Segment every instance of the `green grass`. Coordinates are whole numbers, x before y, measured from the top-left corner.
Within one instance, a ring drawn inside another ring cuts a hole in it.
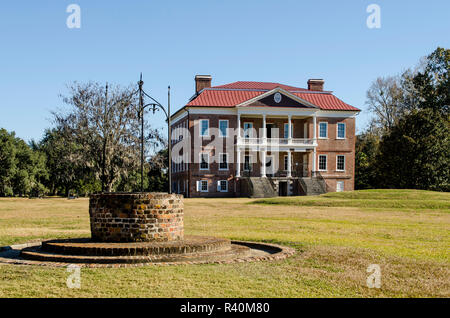
[[[405,190],[371,190],[328,194],[317,197],[293,197],[256,200],[242,198],[230,199],[185,199],[185,234],[211,235],[233,239],[272,242],[294,247],[298,253],[284,261],[222,265],[205,265],[108,269],[104,268],[82,269],[82,289],[68,289],[65,284],[68,274],[64,268],[0,265],[0,297],[380,297],[450,297],[450,291],[450,235],[449,194],[425,191]],[[89,236],[88,200],[45,199],[41,200],[15,199],[0,199],[0,246],[40,239]],[[382,289],[370,289],[366,287],[367,267],[371,264],[380,264],[382,271]]]
[[[316,197],[283,197],[255,200],[250,204],[262,204],[285,205],[303,206],[346,207],[394,209],[429,210],[443,210],[448,213],[450,210],[450,197],[448,193],[435,192],[422,190],[364,190],[339,193],[329,193]]]

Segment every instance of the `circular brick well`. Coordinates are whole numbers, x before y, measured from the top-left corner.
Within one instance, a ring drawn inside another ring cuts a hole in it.
[[[92,241],[103,242],[160,242],[179,241],[184,239],[183,208],[183,199],[182,195],[162,193],[102,193],[90,195],[89,209]]]

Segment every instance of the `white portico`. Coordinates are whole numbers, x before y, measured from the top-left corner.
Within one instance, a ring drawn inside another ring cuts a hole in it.
[[[292,153],[302,153],[307,154],[311,153],[312,171],[316,171],[316,164],[315,155],[317,144],[317,110],[267,109],[244,107],[246,108],[238,108],[237,117],[237,125],[239,128],[236,146],[237,162],[236,177],[241,176],[241,162],[242,154],[250,151],[258,154],[261,166],[259,170],[261,177],[267,177],[267,153],[285,153],[285,160],[282,165],[284,174],[288,178],[292,177]]]

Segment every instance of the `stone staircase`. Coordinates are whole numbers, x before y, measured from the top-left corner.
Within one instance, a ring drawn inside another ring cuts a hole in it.
[[[278,196],[274,189],[268,178],[256,177],[250,177],[249,179],[250,189],[251,187],[250,196],[252,198],[266,198],[274,197]]]
[[[300,178],[299,181],[300,185],[307,196],[318,195],[326,193],[326,184],[324,180],[320,178],[313,177],[311,178]]]

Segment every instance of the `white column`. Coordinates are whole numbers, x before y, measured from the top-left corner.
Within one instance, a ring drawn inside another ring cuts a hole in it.
[[[266,151],[264,148],[262,151],[262,158],[261,173],[261,177],[266,177]]]
[[[311,176],[313,176],[313,173],[317,171],[316,166],[316,148],[314,148],[313,153],[312,168],[312,172]]]
[[[316,113],[314,113],[313,118],[313,140],[314,138],[313,142],[316,143],[317,137],[317,118]]]
[[[240,168],[241,166],[240,161],[241,157],[241,153],[239,148],[237,148],[236,165],[236,177],[240,177]]]
[[[288,168],[287,173],[287,177],[291,177],[292,176],[291,171],[292,170],[291,167],[291,151],[287,151],[287,164]]]
[[[288,117],[288,143],[291,144],[292,138],[292,125],[291,120],[292,118],[290,114]]]
[[[263,140],[263,143],[266,144],[267,133],[266,126],[266,116],[267,115],[263,114],[263,132],[262,136]]]
[[[237,136],[239,140],[241,137],[241,124],[240,115],[238,112],[237,117],[237,121],[238,134]]]

